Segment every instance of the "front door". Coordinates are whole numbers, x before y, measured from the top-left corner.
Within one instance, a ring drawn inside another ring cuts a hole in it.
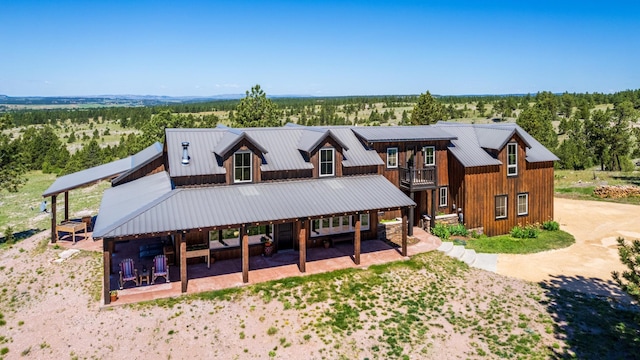
[[[282,224],[277,224],[277,250],[284,250],[293,249],[293,223],[286,223]]]

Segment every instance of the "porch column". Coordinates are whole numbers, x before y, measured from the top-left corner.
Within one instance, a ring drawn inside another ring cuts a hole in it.
[[[407,256],[407,230],[408,232],[407,225],[407,213],[410,208],[405,207],[403,208],[402,209],[402,236],[401,255],[403,256]]]
[[[69,195],[68,191],[65,191],[64,195],[65,215],[65,221],[68,220],[69,220]]]
[[[431,194],[431,211],[430,228],[434,228],[436,224],[436,189],[432,189]]]
[[[300,220],[300,224],[298,236],[299,242],[299,269],[302,273],[306,272],[306,246],[308,235],[309,220]]]
[[[414,211],[410,211],[409,214],[409,218],[408,235],[411,236],[413,235],[413,227],[415,223],[414,222]],[[411,200],[415,202],[415,194],[412,190],[410,193],[410,196]]]
[[[360,216],[361,215],[358,214],[354,215],[356,218],[355,226],[354,241],[354,263],[357,265],[361,264],[360,263],[361,245],[361,221]]]
[[[178,232],[177,237],[177,241],[179,244],[180,252],[179,250],[180,258],[180,267],[181,289],[182,293],[186,293],[187,291],[188,280],[187,279],[187,269],[186,246],[186,242],[184,239],[182,232]]]
[[[52,194],[51,199],[51,241],[52,243],[56,243],[57,239],[57,230],[56,211],[57,211],[56,206],[57,196]]]
[[[242,252],[242,274],[244,283],[249,283],[249,254],[248,237],[247,226],[243,224],[240,228],[240,237]]]
[[[103,290],[104,304],[106,305],[110,304],[110,285],[111,263],[111,256],[112,256],[110,243],[111,245],[112,241],[104,237],[103,242]]]

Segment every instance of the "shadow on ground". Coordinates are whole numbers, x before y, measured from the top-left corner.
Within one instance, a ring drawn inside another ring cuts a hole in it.
[[[640,307],[636,304],[612,281],[605,281],[595,278],[587,278],[580,276],[554,276],[551,280],[540,283],[547,293],[548,301],[546,302],[547,310],[554,320],[554,332],[557,338],[565,341],[568,346],[564,349],[552,349],[555,358],[602,359],[640,359]]]
[[[22,232],[13,233],[13,237],[15,241],[20,240],[22,240],[30,237],[42,231],[41,229],[28,229],[30,230],[20,231]],[[3,236],[4,237],[0,237],[0,244],[4,243],[7,239]]]

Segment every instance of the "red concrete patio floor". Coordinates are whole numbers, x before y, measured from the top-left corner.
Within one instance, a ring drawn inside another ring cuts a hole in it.
[[[361,243],[361,263],[357,266],[353,260],[353,245],[349,243],[340,243],[328,249],[322,248],[313,248],[307,249],[306,273],[301,273],[298,266],[299,256],[297,251],[280,251],[271,257],[255,256],[250,258],[249,282],[245,284],[242,279],[241,259],[222,260],[213,262],[209,270],[205,263],[188,265],[187,272],[188,279],[187,294],[237,287],[296,276],[302,276],[349,268],[365,268],[372,265],[408,259],[400,255],[400,248],[381,240],[368,240]],[[182,296],[178,266],[171,266],[171,282],[167,283],[161,278],[153,285],[130,286],[118,291],[118,299],[108,306],[115,306],[163,298]],[[441,245],[440,239],[427,233],[419,227],[414,227],[414,236],[419,242],[408,246],[407,252],[409,256],[434,250]],[[94,251],[102,251],[101,241],[91,241],[91,237],[73,244],[70,240],[57,243],[66,248],[73,248]],[[114,286],[117,282],[116,277],[112,275],[111,281]]]

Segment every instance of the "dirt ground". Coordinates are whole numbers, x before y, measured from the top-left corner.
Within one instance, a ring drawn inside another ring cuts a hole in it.
[[[576,200],[560,198],[555,198],[554,204],[555,220],[559,222],[562,229],[575,236],[576,243],[568,248],[532,254],[522,255],[500,254],[498,258],[498,273],[534,282],[552,281],[562,277],[578,279],[583,281],[572,281],[576,290],[580,290],[581,283],[585,285],[591,279],[611,284],[611,271],[621,271],[625,269],[619,259],[616,239],[621,236],[628,240],[640,239],[640,206],[607,202]]]

